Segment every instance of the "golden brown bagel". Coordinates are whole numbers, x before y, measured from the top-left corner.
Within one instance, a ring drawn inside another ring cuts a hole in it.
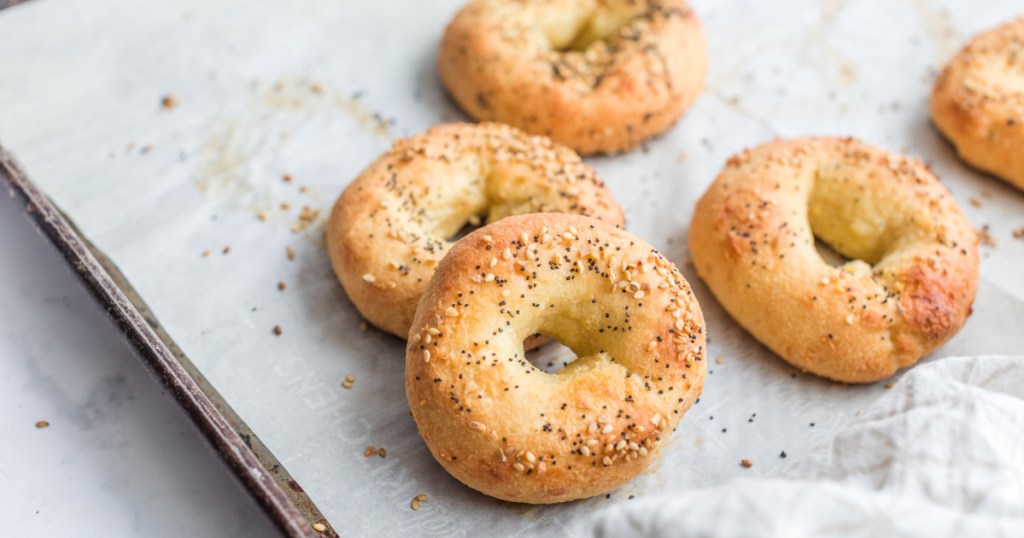
[[[688,285],[672,263],[639,238],[596,219],[566,214],[534,214],[507,218],[476,231],[456,243],[438,267],[420,303],[407,346],[406,391],[412,414],[432,454],[450,474],[470,487],[500,499],[531,503],[554,503],[602,494],[623,484],[651,465],[661,443],[701,392],[705,374],[705,336],[702,312]],[[523,337],[538,332],[557,338],[581,357],[553,375],[533,367],[524,357]]]
[[[731,316],[761,342],[796,367],[840,382],[870,382],[887,378],[945,342],[960,329],[970,313],[978,282],[977,236],[951,196],[925,166],[852,139],[812,138],[773,142],[735,155],[698,203],[690,225],[689,242],[697,271]],[[850,261],[836,268],[826,263],[815,249],[815,236]]]
[[[1000,177],[1024,191],[1024,17],[997,28],[978,35],[948,64],[938,78],[932,93],[930,105],[933,120],[941,132],[952,141],[961,157],[971,165]]]
[[[592,216],[621,227],[625,214],[593,170],[583,163],[574,152],[545,138],[533,136],[500,124],[452,124],[436,127],[414,137],[400,141],[362,172],[344,191],[335,204],[326,229],[327,250],[336,274],[351,300],[367,321],[394,335],[406,338],[419,300],[435,268],[451,246],[450,239],[467,223],[498,220],[507,216],[533,212],[569,212]]]
[[[699,21],[684,0],[473,0],[456,15],[443,36],[438,62],[441,79],[454,99],[473,118],[505,122],[535,134],[545,135],[584,154],[621,152],[671,127],[696,98],[702,89],[707,67],[706,46]]]

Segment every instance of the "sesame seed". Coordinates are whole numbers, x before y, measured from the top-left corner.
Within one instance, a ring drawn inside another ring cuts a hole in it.
[[[423,358],[425,363],[429,363],[430,362],[431,354],[429,350],[423,350]]]
[[[485,275],[484,281],[487,282],[492,282],[495,280],[495,276],[493,273],[489,273]]]
[[[662,419],[660,413],[656,413],[655,415],[650,418],[650,422],[656,426],[658,426],[660,423]]]
[[[35,427],[38,429],[43,429],[49,427],[50,423],[48,421],[44,420],[40,420],[35,423]]]
[[[526,460],[531,463],[532,463],[536,462],[536,458],[534,454],[531,452],[527,451],[525,454]]]
[[[488,235],[484,235],[482,238],[485,243],[489,243],[488,244],[493,242],[493,240],[492,236]]]
[[[510,248],[506,247],[503,252],[502,254],[502,258],[506,260],[508,260],[512,258],[512,254]]]
[[[453,307],[448,307],[445,311],[445,315],[448,317],[457,317],[460,315],[459,314],[458,310]]]
[[[587,446],[584,446],[580,448],[580,454],[585,457],[589,457],[591,455],[591,451],[590,450]]]
[[[493,258],[490,260],[489,267],[493,267],[492,268],[497,265],[498,261],[498,259],[497,258]]]
[[[415,344],[419,343],[422,339],[422,335],[418,333],[417,333],[412,336],[411,340],[413,344]]]
[[[371,274],[367,273],[362,276],[362,279],[367,283],[373,284],[376,280],[375,276]]]
[[[847,324],[852,325],[854,324],[855,316],[851,313],[846,316],[845,320]]]
[[[747,459],[742,459],[740,463],[742,467],[747,468],[751,468],[753,464],[751,460]]]
[[[521,463],[513,463],[513,467],[516,471],[520,472],[524,472],[525,470],[525,466]]]
[[[475,430],[481,431],[485,431],[487,427],[483,424],[479,422],[475,421],[470,421],[469,424],[469,428]]]
[[[604,426],[602,430],[601,430],[603,434],[608,434],[612,432],[613,428],[611,424],[608,424]]]
[[[432,327],[428,328],[427,332],[431,335],[436,336],[440,335],[441,333],[439,329]]]
[[[502,291],[502,296],[507,298],[508,297],[511,295],[511,290],[507,289],[506,289]]]
[[[170,110],[176,107],[179,103],[179,99],[174,95],[165,95],[161,100],[161,106],[165,109]]]
[[[635,299],[641,299],[644,297],[644,293],[641,289],[640,291],[638,291],[633,295]]]
[[[317,522],[312,525],[312,528],[316,531],[322,533],[326,531],[327,530],[327,526],[323,523]]]

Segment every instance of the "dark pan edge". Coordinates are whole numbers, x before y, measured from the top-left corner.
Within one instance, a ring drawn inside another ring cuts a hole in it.
[[[311,538],[337,535],[315,505],[256,436],[221,397],[159,325],[152,313],[113,263],[84,239],[78,231],[29,179],[8,151],[0,145],[0,182],[7,184],[9,195],[21,201],[30,220],[40,232],[50,240],[88,291],[111,319],[142,361],[185,411],[206,439],[285,536]],[[318,533],[311,527],[310,520],[328,525],[327,531]]]

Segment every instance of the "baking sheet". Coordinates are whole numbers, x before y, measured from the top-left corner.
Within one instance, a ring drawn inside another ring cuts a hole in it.
[[[801,456],[885,391],[884,384],[850,388],[797,373],[767,352],[730,320],[687,266],[685,238],[692,206],[732,152],[773,138],[817,134],[851,135],[928,160],[977,227],[987,226],[996,246],[982,246],[982,280],[973,316],[963,331],[933,356],[1011,352],[1024,345],[1019,323],[1024,316],[1024,243],[1011,235],[1024,225],[1024,195],[963,166],[927,121],[926,99],[937,68],[972,34],[1023,13],[1014,1],[986,2],[982,8],[951,0],[824,2],[697,1],[710,46],[709,87],[680,124],[667,134],[624,156],[589,159],[627,210],[628,227],[679,264],[697,292],[709,326],[709,374],[703,394],[650,470],[608,497],[549,507],[532,507],[495,501],[457,484],[433,461],[416,432],[404,399],[402,342],[374,330],[362,331],[360,318],[331,275],[322,244],[322,224],[335,195],[398,136],[412,135],[436,123],[464,118],[444,96],[434,70],[437,41],[459,2],[290,2],[222,0],[199,2],[41,0],[0,12],[0,140],[86,236],[120,268],[177,344],[288,470],[339,531],[351,534],[454,534],[571,533],[597,508],[637,496],[721,483],[732,477],[774,473]],[[368,444],[386,447],[387,458],[362,456]],[[414,512],[408,501],[421,492],[431,498]],[[339,384],[349,373],[357,379],[351,390]],[[162,107],[163,97],[173,95],[176,107]],[[752,459],[754,468],[740,468],[740,458]],[[540,365],[560,359],[539,357]]]

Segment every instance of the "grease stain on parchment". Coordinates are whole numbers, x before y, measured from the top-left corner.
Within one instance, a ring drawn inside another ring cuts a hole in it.
[[[846,0],[825,0],[821,2],[821,9],[818,22],[812,26],[805,36],[805,45],[801,52],[801,60],[816,68],[824,68],[833,85],[844,87],[852,85],[860,78],[855,64],[830,42],[828,34],[838,15],[846,4]]]
[[[925,34],[935,45],[936,60],[940,62],[948,61],[961,46],[962,37],[956,27],[948,10],[935,5],[930,0],[914,0],[913,5],[919,17],[920,26],[924,30]]]
[[[252,82],[240,98],[229,104],[224,112],[209,123],[200,150],[195,179],[195,186],[207,199],[224,203],[227,208],[239,208],[252,214],[267,223],[280,223],[293,227],[304,208],[319,209],[319,217],[298,231],[308,237],[319,238],[328,213],[324,208],[316,208],[313,201],[320,197],[313,189],[300,184],[301,178],[293,185],[282,187],[282,172],[274,168],[275,159],[295,144],[299,144],[300,134],[321,131],[327,133],[334,122],[354,121],[362,130],[376,138],[390,140],[390,122],[381,114],[367,109],[359,94],[330,88],[323,84],[300,77],[284,77],[274,80]]]

